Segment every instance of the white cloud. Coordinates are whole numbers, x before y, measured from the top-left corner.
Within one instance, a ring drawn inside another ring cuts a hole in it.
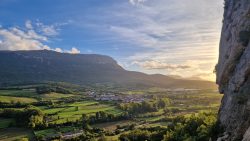
[[[152,1],[148,0],[148,2],[131,0],[129,2],[134,5],[138,5],[138,3],[143,3],[143,5],[135,7],[127,6],[119,6],[113,7],[114,11],[113,13],[108,13],[115,21],[119,21],[119,24],[110,22],[111,19],[108,19],[111,24],[109,30],[119,41],[127,43],[140,51],[138,51],[125,58],[122,58],[120,63],[125,65],[127,69],[139,71],[143,71],[149,73],[177,74],[182,76],[189,77],[196,75],[201,75],[205,78],[211,77],[210,80],[214,78],[213,70],[217,60],[219,43],[223,12],[223,0],[191,0],[187,3],[186,0],[158,0]],[[161,67],[159,66],[170,65],[178,66],[178,64],[190,66],[188,69],[168,70],[161,69]],[[160,63],[145,62],[149,60],[155,60]],[[134,62],[141,62],[135,66]],[[153,67],[156,69],[148,69]]]
[[[54,36],[59,34],[57,30],[58,30],[58,27],[56,26],[62,26],[57,24],[51,25],[46,25],[41,22],[38,21],[36,24],[36,25],[39,29],[41,33],[42,32],[44,35],[49,36]]]
[[[130,42],[132,42],[138,45],[144,45],[144,47],[151,47],[157,44],[157,39],[153,38],[146,34],[141,32],[137,32],[136,30],[129,28],[125,27],[111,26],[110,29],[111,31],[116,33],[120,35],[119,36],[126,39]]]
[[[21,38],[32,39],[46,41],[48,40],[46,36],[40,35],[37,33],[32,29],[30,29],[26,31],[16,28],[18,27],[13,27],[12,29],[11,27],[9,31],[14,34],[21,37]]]
[[[58,34],[58,33],[53,26],[46,26],[48,27],[44,27],[42,31],[43,31],[45,35],[53,36]]]
[[[129,0],[129,4],[130,3],[133,5],[141,4],[142,3],[146,1],[147,0]]]
[[[62,53],[64,51],[60,48],[55,48],[55,51],[58,52]]]
[[[64,51],[71,54],[79,54],[80,52],[80,50],[76,49],[78,48],[72,47],[70,51]]]
[[[27,20],[25,23],[26,28],[28,29],[32,29],[33,28],[32,24],[30,20]]]
[[[121,5],[120,1],[108,8],[110,10],[102,9],[103,15],[101,16],[97,14],[92,16],[94,18],[88,24],[86,20],[81,21],[81,26],[85,26],[94,30],[103,35],[107,35],[104,39],[95,41],[88,41],[94,44],[107,44],[114,43],[118,44],[121,51],[116,53],[125,57],[117,57],[120,64],[129,70],[142,71],[148,73],[159,73],[169,75],[175,74],[187,77],[197,76],[211,80],[214,80],[213,70],[217,61],[218,49],[223,12],[223,0],[191,0],[187,2],[187,0],[148,0],[146,1],[130,0]],[[154,60],[159,63],[147,62],[149,60]],[[179,65],[186,69],[176,69]],[[128,2],[135,6],[128,5]],[[174,68],[172,69],[162,69],[165,68]],[[123,49],[126,53],[122,53]]]
[[[20,50],[43,50],[43,49],[56,51],[61,53],[64,52],[66,53],[77,54],[81,52],[76,48],[74,46],[70,51],[64,50],[60,48],[52,48],[45,44],[49,41],[50,36],[54,36],[54,35],[58,34],[54,28],[51,28],[55,26],[48,26],[41,23],[42,22],[38,23],[42,26],[38,26],[34,27],[31,21],[27,20],[25,24],[25,29],[23,29],[16,27],[7,28],[5,29],[0,27],[0,50],[13,50],[11,51]],[[38,32],[40,31],[44,31],[42,33]]]
[[[156,69],[161,70],[174,70],[181,69],[183,70],[192,68],[190,67],[192,66],[184,65],[174,64],[170,64],[158,61],[150,60],[146,61],[142,61],[142,62],[135,61],[131,64],[135,64],[146,69],[152,70]]]
[[[32,31],[31,33],[30,31],[26,32],[16,28],[13,28],[9,30],[5,29],[0,29],[0,37],[2,38],[2,42],[0,45],[0,50],[35,50],[47,48],[47,45],[43,44],[41,40],[42,39],[42,35],[41,37],[34,32]]]

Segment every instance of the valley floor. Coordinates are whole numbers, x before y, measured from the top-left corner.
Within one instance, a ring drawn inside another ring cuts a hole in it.
[[[206,120],[204,121],[199,121],[196,128],[200,130],[204,130],[202,126],[210,126],[208,128],[213,128],[220,102],[222,96],[213,90],[188,90],[186,89],[176,90],[153,88],[138,90],[118,90],[113,91],[94,88],[82,88],[67,86],[62,86],[59,84],[54,84],[50,86],[37,85],[13,87],[7,88],[0,90],[0,140],[6,141],[13,140],[55,140],[53,139],[69,140],[73,139],[78,140],[90,140],[94,139],[99,140],[119,140],[130,139],[131,134],[138,137],[135,141],[141,138],[149,140],[167,140],[174,137],[174,134],[179,134],[176,126],[184,126],[179,128],[186,128],[189,124],[189,120]],[[44,93],[37,92],[38,87],[43,88]],[[204,131],[204,137],[210,133]],[[56,91],[59,87],[65,90]],[[199,135],[195,133],[197,139]],[[52,91],[51,88],[57,87]],[[153,137],[158,135],[158,138]]]

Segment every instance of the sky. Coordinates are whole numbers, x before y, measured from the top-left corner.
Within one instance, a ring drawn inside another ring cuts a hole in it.
[[[223,0],[104,0],[12,0],[0,0],[0,50],[37,50],[46,49],[60,52],[76,54],[80,53],[85,54],[101,54],[111,56],[122,66],[127,70],[144,72],[150,74],[161,74],[177,76],[193,79],[202,79],[215,81],[215,76],[213,73],[214,67],[217,63],[219,42],[222,23],[223,9]]]

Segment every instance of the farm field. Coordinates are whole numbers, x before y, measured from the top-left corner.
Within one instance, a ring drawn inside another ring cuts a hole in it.
[[[32,141],[34,138],[34,136],[31,130],[22,128],[9,128],[5,129],[0,129],[0,140],[3,141],[15,141],[20,139],[24,139],[24,138],[28,139]]]
[[[0,96],[7,96],[22,97],[37,97],[37,92],[36,94],[35,89],[30,89],[18,90],[14,90],[10,89],[12,90],[0,90]]]
[[[194,114],[204,112],[212,112],[216,113],[218,110],[222,95],[221,95],[214,91],[183,92],[171,93],[163,89],[151,88],[147,90],[141,90],[122,92],[123,95],[127,95],[148,96],[143,103],[136,103],[132,102],[128,103],[122,103],[119,101],[107,101],[97,100],[86,97],[85,92],[64,93],[56,92],[47,92],[42,94],[38,94],[35,89],[28,88],[17,90],[13,89],[7,90],[0,90],[0,99],[1,105],[0,112],[0,140],[14,140],[28,137],[46,140],[62,137],[65,139],[70,138],[77,138],[85,135],[88,138],[105,138],[100,135],[105,135],[106,140],[117,141],[122,135],[127,134],[134,130],[146,130],[152,128],[159,128],[159,130],[165,131],[172,124],[172,120],[181,116],[188,118]],[[1,115],[5,110],[20,114],[23,110],[25,115],[19,117],[26,117],[26,115],[28,110],[33,111],[38,114],[32,122],[37,122],[38,126],[30,124],[32,116],[26,119],[28,125],[21,130],[20,128],[15,128],[17,123],[23,127],[23,124],[16,122],[19,118],[8,116],[8,114]],[[121,104],[125,104],[127,107],[121,109]],[[84,131],[85,127],[88,131]],[[165,106],[159,106],[163,104]]]
[[[104,129],[110,131],[114,131],[117,127],[118,126],[122,126],[130,124],[132,124],[137,123],[135,121],[131,120],[122,120],[124,121],[110,122],[106,123],[94,124],[93,127],[96,127]]]
[[[74,96],[75,95],[69,94],[63,94],[52,92],[54,93],[44,94],[43,94],[38,97],[42,99],[40,100],[49,101],[47,100],[56,101],[61,98],[66,98]]]
[[[30,103],[37,102],[37,100],[33,98],[24,97],[20,97],[6,96],[0,96],[0,102],[7,103],[15,103],[19,102],[24,103]]]
[[[45,113],[49,115],[51,115],[52,120],[51,123],[59,124],[62,123],[69,121],[73,121],[80,120],[82,114],[94,115],[96,112],[103,111],[111,114],[118,115],[123,113],[123,111],[122,111],[115,106],[110,104],[104,104],[94,101],[80,101],[82,102],[77,102],[69,104],[65,104],[61,106],[53,108],[45,107],[40,107],[41,110]]]
[[[53,137],[51,138],[58,136],[60,136],[66,133],[72,132],[73,133],[78,133],[80,130],[81,129],[77,127],[73,127],[70,126],[66,127],[58,128],[54,129],[56,128],[51,128],[42,130],[34,131],[35,136],[39,138],[42,137],[46,137],[48,138]]]

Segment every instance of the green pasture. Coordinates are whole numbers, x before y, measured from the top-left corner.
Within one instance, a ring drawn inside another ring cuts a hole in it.
[[[23,90],[0,90],[0,96],[7,96],[22,97],[36,97],[37,95],[36,91],[34,90],[36,89],[27,89]]]
[[[13,103],[21,102],[22,103],[30,103],[37,102],[37,100],[33,98],[21,97],[6,96],[0,96],[0,102],[10,103],[14,102]]]
[[[80,102],[76,102],[71,104],[64,104],[59,107],[51,108],[44,107],[40,107],[40,108],[44,113],[49,114],[51,115],[52,123],[63,123],[69,121],[75,121],[80,119],[82,115],[83,114],[87,114],[92,115],[96,113],[96,112],[103,111],[107,113],[118,115],[122,113],[124,111],[122,111],[115,106],[113,105],[108,104],[104,104],[94,101],[84,101]]]

